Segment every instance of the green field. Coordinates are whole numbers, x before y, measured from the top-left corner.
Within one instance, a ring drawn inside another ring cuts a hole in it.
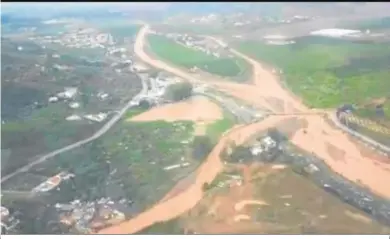
[[[221,135],[228,130],[234,126],[235,122],[233,116],[229,113],[225,113],[225,114],[224,118],[217,121],[216,121],[207,127],[206,132],[207,135],[215,142],[217,142]]]
[[[233,58],[218,58],[196,50],[186,47],[175,42],[165,37],[156,35],[151,35],[147,38],[152,52],[163,59],[168,61],[176,65],[188,68],[196,67],[212,74],[218,75],[224,77],[236,77],[244,73],[245,69],[245,65],[241,60]]]
[[[389,79],[390,73],[390,44],[379,44],[348,42],[348,41],[310,36],[296,39],[296,44],[286,45],[269,45],[259,42],[243,42],[235,43],[237,49],[262,61],[273,65],[283,70],[282,78],[290,89],[296,94],[302,97],[307,105],[320,108],[336,107],[344,103],[352,103],[359,104],[372,99],[389,95],[390,83]]]
[[[110,33],[116,42],[120,44],[124,42],[125,39],[129,38],[131,39],[135,37],[138,31],[141,27],[141,25],[134,24],[130,23],[126,23],[126,21],[107,21],[109,22],[100,23],[98,27],[104,32]]]

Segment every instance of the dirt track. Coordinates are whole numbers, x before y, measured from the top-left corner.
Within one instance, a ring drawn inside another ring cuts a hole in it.
[[[385,183],[390,181],[390,166],[375,160],[379,155],[362,155],[359,148],[341,131],[330,126],[321,115],[299,116],[307,122],[306,134],[302,128],[296,132],[291,139],[295,145],[322,158],[334,171],[353,181],[359,180],[359,182],[383,197],[390,198],[390,187]],[[294,118],[290,116],[272,116],[259,123],[233,128],[229,133],[224,135],[205,161],[198,170],[195,182],[179,195],[156,205],[132,219],[123,223],[104,229],[98,232],[104,234],[123,234],[136,232],[158,221],[165,221],[176,217],[192,208],[202,197],[202,187],[205,182],[211,182],[222,169],[219,154],[228,140],[233,140],[239,143],[243,141],[256,131],[263,130],[273,126],[285,119]],[[283,113],[306,112],[310,111],[300,100],[281,87],[276,76],[265,69],[256,61],[232,49],[233,53],[243,58],[253,65],[254,75],[252,85],[218,82],[208,82],[223,91],[254,105],[276,111],[282,107],[275,108],[269,100],[270,97],[277,98],[279,102],[284,102]],[[164,62],[150,58],[143,50],[145,37],[149,27],[145,27],[139,32],[135,45],[135,52],[142,60],[155,67],[160,68],[193,82],[200,82],[189,74]],[[344,160],[336,160],[328,150],[330,144],[344,151]]]

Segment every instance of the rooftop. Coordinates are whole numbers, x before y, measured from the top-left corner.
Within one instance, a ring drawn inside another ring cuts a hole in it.
[[[323,29],[311,32],[310,35],[327,36],[336,37],[347,36],[357,34],[362,32],[360,30],[342,29],[336,28],[332,28],[330,29]]]
[[[1,206],[0,213],[1,211],[1,218],[5,217],[9,215],[9,210],[6,208]]]

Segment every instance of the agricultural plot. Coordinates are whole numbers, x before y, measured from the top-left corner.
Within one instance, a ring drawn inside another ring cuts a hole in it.
[[[344,103],[353,103],[358,104],[372,98],[376,98],[386,96],[390,87],[390,81],[387,80],[390,74],[388,66],[390,62],[390,45],[382,44],[355,43],[346,41],[339,39],[332,39],[308,36],[295,39],[296,43],[288,45],[268,45],[264,43],[256,42],[242,42],[235,44],[239,50],[260,60],[273,65],[283,71],[282,78],[295,94],[300,95],[307,104],[313,107],[322,108],[336,107]]]
[[[101,19],[97,22],[96,20],[92,22],[97,28],[103,32],[110,33],[112,36],[115,42],[119,44],[123,44],[126,39],[133,39],[137,33],[141,26],[141,25],[136,24],[129,22],[124,19],[113,19],[109,18],[111,19]]]
[[[149,45],[153,53],[162,58],[176,65],[181,66],[187,68],[191,68],[196,67],[204,71],[217,75],[224,77],[235,77],[241,74],[245,71],[243,64],[238,59],[232,58],[219,58],[187,47],[162,36],[150,35],[148,38]]]

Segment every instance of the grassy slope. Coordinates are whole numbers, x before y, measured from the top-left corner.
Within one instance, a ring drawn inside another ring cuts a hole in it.
[[[220,136],[225,132],[231,128],[232,128],[235,123],[233,116],[229,113],[225,113],[224,118],[220,120],[216,121],[207,127],[206,134],[211,137],[212,140],[216,142],[217,142]]]
[[[180,142],[192,138],[193,124],[185,121],[172,123],[162,121],[131,123],[123,120],[112,128],[106,135],[84,146],[60,155],[53,159],[33,168],[32,173],[39,175],[50,176],[64,170],[73,172],[77,177],[76,188],[65,197],[70,198],[76,198],[82,196],[90,198],[95,197],[109,196],[116,197],[112,195],[105,195],[108,187],[113,184],[119,184],[125,196],[135,202],[138,210],[149,205],[166,193],[173,184],[176,177],[181,173],[180,169],[173,172],[163,170],[164,167],[180,162],[180,158],[186,154],[187,146]],[[196,163],[192,163],[190,167],[196,167]],[[130,116],[137,112],[129,112]]]
[[[202,52],[191,49],[181,45],[169,39],[162,36],[150,35],[148,38],[149,44],[153,52],[160,57],[169,61],[174,64],[187,68],[191,68],[195,66],[205,71],[218,75],[226,77],[233,77],[239,75],[242,71],[242,65],[236,62],[237,59],[223,58],[217,58],[213,56],[208,55]]]
[[[258,59],[276,66],[283,69],[286,83],[295,93],[303,97],[307,104],[314,107],[335,107],[343,103],[361,103],[371,98],[375,98],[387,95],[389,93],[390,85],[388,78],[390,75],[390,69],[387,67],[390,62],[390,45],[354,43],[339,40],[314,37],[306,37],[298,39],[296,44],[280,46],[268,45],[258,42],[241,42],[236,45],[239,50]]]

